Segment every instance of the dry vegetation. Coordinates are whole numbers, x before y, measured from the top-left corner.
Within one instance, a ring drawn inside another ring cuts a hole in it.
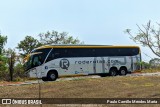
[[[46,82],[41,84],[41,97],[44,98],[160,98],[160,77],[158,76],[141,76],[135,77],[123,76],[119,76],[117,77],[113,77],[97,78],[91,79],[93,78],[80,79],[76,79],[68,81],[64,81]],[[34,85],[13,86],[8,86],[0,87],[0,97],[3,98],[38,98],[39,96],[39,85],[37,84],[32,84]],[[114,105],[99,105],[100,107],[109,106],[121,106],[116,104]],[[67,105],[55,105],[54,106],[63,107],[67,107]],[[72,107],[81,107],[81,105],[75,105]],[[131,105],[125,105],[125,106],[128,106],[133,107],[134,105],[135,104]],[[90,106],[88,104],[88,107],[92,107],[94,105]],[[151,105],[157,107],[159,106],[157,105]],[[47,106],[53,106],[53,105],[44,105]],[[145,107],[147,106],[149,107],[149,105],[144,105]],[[143,105],[140,106],[143,107]],[[124,105],[120,105],[123,106],[124,106]]]
[[[148,69],[144,69],[140,72],[145,73],[149,73],[160,72],[160,68],[156,68],[152,69],[154,68],[150,68]]]

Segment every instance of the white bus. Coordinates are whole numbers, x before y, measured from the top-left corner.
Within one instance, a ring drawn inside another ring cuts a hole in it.
[[[32,51],[25,59],[26,63],[25,62],[26,71],[28,76],[34,78],[38,77],[45,81],[53,81],[62,76],[83,75],[96,75],[105,76],[108,74],[111,76],[122,75],[126,75],[127,73],[131,73],[138,70],[142,70],[140,64],[138,64],[141,60],[141,55],[140,48],[137,46],[118,46],[98,45],[46,45],[37,48]]]

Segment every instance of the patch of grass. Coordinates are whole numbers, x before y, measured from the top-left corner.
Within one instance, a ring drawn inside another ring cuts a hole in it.
[[[160,90],[159,92],[160,86],[160,77],[156,76],[148,77],[150,76],[145,77],[141,76],[137,77],[118,76],[120,77],[115,77],[95,78],[78,79],[68,81],[48,82],[41,84],[40,83],[41,91],[40,89],[41,95],[42,97],[47,98],[143,98],[147,98],[152,96],[152,97],[160,98]],[[11,98],[11,97],[16,98],[38,98],[39,94],[39,84],[33,84],[33,85],[13,86],[8,86],[0,87],[0,97]],[[153,96],[151,95],[156,95],[158,96]]]
[[[14,80],[15,82],[19,81],[23,81],[25,80],[19,77],[16,77]]]
[[[41,90],[40,90],[42,99],[43,98],[160,98],[160,90],[159,92],[160,86],[160,77],[158,76],[145,76],[147,77],[141,76],[136,77],[122,76],[119,76],[115,77],[95,78],[85,78],[79,79],[81,78],[71,80],[69,81],[61,81],[47,82],[40,84],[40,86]],[[3,98],[39,98],[39,84],[35,84],[31,85],[13,86],[8,86],[0,87],[0,97]],[[98,105],[94,107],[111,107],[118,106],[122,107],[126,106],[133,107],[138,105],[133,104],[129,105],[121,104],[123,105],[118,105],[114,104],[108,105],[102,104],[104,105]],[[145,107],[151,107],[149,106],[159,107],[158,105],[140,105],[138,106]],[[66,105],[54,105],[56,107],[66,107]],[[41,107],[52,107],[53,105],[44,105]],[[85,105],[87,106],[82,106],[85,107],[90,107],[89,106]],[[21,106],[20,104],[18,107]],[[74,104],[73,107],[75,107]]]
[[[160,69],[158,68],[151,68],[147,69],[144,69],[140,72],[145,73],[149,73],[160,72]]]

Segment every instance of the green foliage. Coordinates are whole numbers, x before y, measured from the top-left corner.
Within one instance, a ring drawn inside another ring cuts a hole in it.
[[[81,41],[77,38],[73,38],[73,36],[68,36],[68,33],[65,32],[59,33],[56,31],[49,32],[49,31],[45,33],[41,33],[38,35],[40,38],[40,40],[38,40],[34,38],[31,36],[26,36],[24,40],[20,41],[20,43],[18,43],[17,49],[21,52],[22,52],[21,54],[23,57],[27,55],[26,54],[30,53],[32,50],[38,47],[43,45],[56,44],[83,44],[83,42],[79,42]]]
[[[150,68],[150,64],[146,62],[142,61],[142,68],[144,69],[146,69]]]
[[[38,47],[41,46],[41,43],[36,39],[31,36],[26,36],[24,40],[20,41],[20,43],[18,43],[17,50],[18,48],[21,53],[22,51],[21,55],[23,56],[26,56],[26,54],[30,53],[33,49]]]
[[[49,31],[45,33],[41,33],[39,34],[40,40],[40,41],[43,45],[54,44],[83,44],[83,42],[79,42],[81,41],[77,38],[73,38],[73,36],[68,36],[68,33],[65,32],[59,33],[58,32],[53,30],[54,31],[50,32]]]
[[[19,63],[15,65],[14,68],[14,77],[24,77],[25,76],[24,72],[25,74],[24,67],[22,64]]]
[[[5,71],[7,67],[6,66],[7,58],[5,56],[1,55],[0,56],[0,71]]]
[[[4,79],[6,77],[7,71],[6,73],[7,67],[6,62],[7,64],[7,58],[4,56],[3,51],[4,46],[7,42],[7,36],[2,36],[0,33],[0,79]]]
[[[16,81],[14,82],[21,81],[23,80],[19,77],[17,77],[13,80]]]
[[[4,55],[0,55],[0,80],[8,80],[6,79],[8,74],[7,67],[7,59]]]
[[[11,48],[8,49],[4,51],[7,58],[8,70],[10,75],[10,79],[12,82],[13,78],[14,66],[16,62],[16,53],[14,49],[9,49]]]
[[[7,43],[7,36],[2,36],[0,33],[0,54],[2,54],[3,46],[4,48],[5,43]]]
[[[20,81],[23,79],[20,79],[25,77],[25,72],[24,67],[22,62],[25,55],[29,53],[34,49],[38,47],[43,45],[56,44],[84,44],[77,38],[72,37],[74,36],[69,36],[68,33],[65,32],[59,33],[56,31],[49,32],[48,30],[48,32],[39,34],[39,36],[38,34],[39,40],[34,38],[31,36],[27,36],[21,41],[20,42],[16,48],[19,50],[20,54],[20,55],[16,53],[15,49],[9,49],[5,50],[4,47],[7,41],[7,36],[2,36],[0,33],[0,80],[8,80],[12,79],[16,81]]]
[[[150,60],[149,63],[151,66],[151,68],[160,68],[160,59],[158,58],[154,58]]]
[[[14,49],[10,49],[10,48],[6,50],[4,50],[4,53],[7,57],[7,62],[10,67],[11,62],[13,65],[13,67],[16,61],[16,53]]]
[[[139,66],[142,66],[142,69],[147,69],[151,67],[150,63],[142,61],[140,62],[135,63]]]

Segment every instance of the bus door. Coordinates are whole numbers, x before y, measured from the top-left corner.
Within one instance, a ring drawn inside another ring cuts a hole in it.
[[[93,63],[93,67],[94,73],[104,73],[105,71],[105,65],[104,58],[102,57],[95,57]]]

